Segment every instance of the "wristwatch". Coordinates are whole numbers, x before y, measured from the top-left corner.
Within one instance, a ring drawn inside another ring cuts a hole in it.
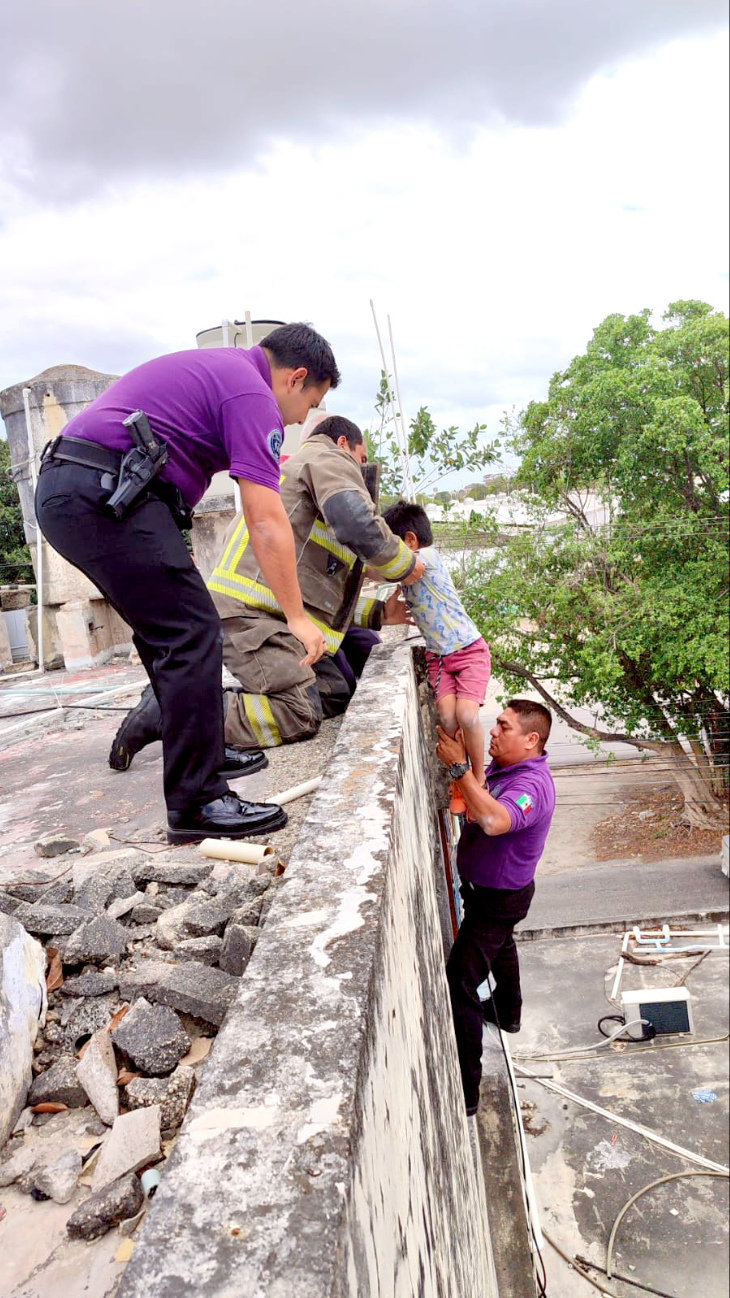
[[[448,774],[451,780],[459,780],[466,774],[469,769],[469,763],[467,762],[462,763],[454,762],[448,766]]]

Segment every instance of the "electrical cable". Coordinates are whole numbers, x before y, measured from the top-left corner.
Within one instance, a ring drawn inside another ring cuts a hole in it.
[[[619,1298],[615,1291],[606,1287],[587,1273],[587,1272],[574,1256],[572,1259],[556,1242],[547,1231],[543,1231],[546,1240],[551,1246],[576,1273],[580,1275],[599,1292],[611,1298]]]
[[[7,713],[0,713],[0,722],[26,716],[33,716],[63,710],[82,710],[116,712],[128,712],[129,708],[108,705],[80,704],[60,704],[54,707],[45,707],[23,711]]]
[[[666,1292],[655,1287],[626,1276],[621,1275],[616,1272],[612,1278],[624,1284],[631,1285],[643,1291],[657,1296],[657,1298],[675,1298]],[[575,1255],[575,1259],[581,1266],[598,1271],[605,1275],[606,1269],[580,1255]]]
[[[601,1023],[609,1019],[614,1019],[622,1025],[611,1034],[603,1034],[604,1040],[568,1049],[548,1055],[525,1052],[513,1053],[513,1060],[527,1059],[535,1061],[542,1061],[568,1059],[572,1056],[582,1054],[587,1051],[606,1048],[621,1037],[628,1028],[640,1025],[647,1025],[651,1027],[653,1035],[651,1039],[657,1034],[648,1020],[641,1018],[627,1022],[623,1015],[606,1015],[599,1022],[599,1031]]]
[[[617,1232],[620,1224],[624,1217],[637,1200],[652,1190],[664,1184],[682,1179],[694,1177],[709,1177],[717,1179],[730,1179],[730,1174],[727,1170],[723,1172],[717,1171],[687,1171],[661,1177],[641,1189],[626,1202],[615,1219],[609,1238],[606,1257],[606,1273],[608,1278],[612,1278],[612,1258]]]
[[[616,1014],[614,1015],[604,1015],[598,1021],[597,1026],[598,1030],[605,1039],[607,1044],[614,1040],[619,1036],[630,1026],[640,1024],[648,1026],[649,1031],[644,1033],[643,1040],[652,1040],[656,1035],[656,1030],[653,1024],[644,1019],[635,1020],[627,1024],[623,1014]],[[604,1031],[603,1024],[607,1022],[620,1022],[623,1026],[619,1031],[609,1034]]]
[[[538,1290],[537,1298],[548,1298],[547,1289],[547,1276],[544,1262],[536,1239],[534,1226],[528,1204],[526,1204],[526,1217],[531,1240],[534,1265],[535,1279]],[[513,1081],[509,1058],[503,1032],[499,1025],[499,1017],[493,998],[491,1004],[498,1036],[504,1057],[508,1081],[514,1109],[516,1115],[520,1114],[520,1104]],[[527,1183],[527,1171],[525,1150],[518,1133],[517,1143],[519,1150],[523,1184]]]

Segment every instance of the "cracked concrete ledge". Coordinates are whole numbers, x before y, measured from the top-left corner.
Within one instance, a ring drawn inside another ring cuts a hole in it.
[[[185,1298],[431,1298],[491,1298],[495,1295],[483,1186],[477,1177],[464,1113],[445,977],[435,880],[440,858],[412,655],[407,647],[383,645],[373,653],[343,725],[323,783],[311,806],[270,915],[213,1050],[167,1170],[118,1291],[118,1298]]]

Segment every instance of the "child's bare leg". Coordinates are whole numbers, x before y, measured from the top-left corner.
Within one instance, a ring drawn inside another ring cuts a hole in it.
[[[454,737],[458,728],[457,715],[457,703],[456,696],[452,694],[448,694],[440,697],[436,702],[436,706],[439,724],[451,737]]]
[[[484,781],[484,731],[479,717],[480,707],[476,701],[463,698],[456,700],[455,709],[457,727],[462,731],[464,742],[473,773],[481,786]]]

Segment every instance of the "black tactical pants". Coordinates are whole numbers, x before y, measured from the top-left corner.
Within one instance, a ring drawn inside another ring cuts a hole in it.
[[[460,890],[464,905],[464,917],[447,963],[447,973],[462,1080],[467,1108],[474,1108],[478,1102],[481,1073],[482,1038],[484,1019],[477,990],[490,973],[497,985],[493,995],[494,1008],[501,1023],[519,1022],[522,1002],[517,951],[513,935],[514,928],[527,915],[535,890],[534,883],[515,891],[477,886],[464,882]]]
[[[169,809],[178,810],[205,803],[229,790],[219,772],[224,760],[222,688],[222,633],[219,618],[202,578],[195,567],[168,506],[150,492],[140,497],[120,521],[103,508],[109,492],[102,488],[100,471],[64,462],[47,462],[42,466],[36,494],[36,510],[40,528],[53,548],[88,576],[133,630],[134,641],[158,699],[162,716],[165,800]]]

